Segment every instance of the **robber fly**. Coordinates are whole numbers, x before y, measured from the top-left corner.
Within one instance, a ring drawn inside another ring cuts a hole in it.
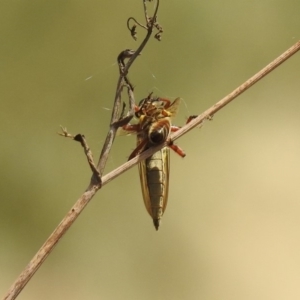
[[[151,93],[147,98],[143,99],[135,109],[135,115],[138,119],[138,123],[133,125],[126,125],[122,128],[128,132],[133,132],[137,134],[137,146],[129,157],[129,160],[137,155],[153,146],[161,144],[167,140],[171,132],[177,131],[179,128],[171,124],[171,117],[174,117],[178,109],[180,102],[180,98],[176,98],[172,103],[169,99],[161,98],[153,98]],[[169,182],[170,162],[170,154],[169,148],[173,149],[180,156],[184,158],[185,154],[177,145],[171,144],[161,149],[148,158],[139,163],[139,172],[144,202],[147,210],[153,220],[154,226],[158,230],[161,218],[167,206]],[[192,116],[187,120],[189,121],[196,116]]]

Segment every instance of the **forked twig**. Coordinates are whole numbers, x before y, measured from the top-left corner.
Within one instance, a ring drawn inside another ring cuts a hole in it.
[[[121,93],[123,86],[123,81],[128,71],[129,67],[145,45],[145,39],[142,44],[126,64],[118,82],[114,110],[112,114],[111,127],[101,154],[101,157],[97,166],[98,175],[93,172],[94,176],[99,176],[98,180],[92,179],[90,185],[67,214],[58,226],[50,236],[15,282],[11,287],[4,299],[15,299],[37,270],[49,255],[51,251],[59,240],[76,219],[89,202],[100,188],[141,161],[180,137],[198,125],[209,119],[222,108],[265,76],[293,55],[300,50],[300,41],[299,41],[268,65],[232,92],[189,123],[184,126],[171,136],[172,141],[170,140],[162,144],[149,149],[127,162],[108,174],[102,177],[102,186],[99,182],[99,178],[103,171],[115,134],[116,128],[125,122],[130,119],[134,104],[133,90],[126,84],[128,90],[130,109],[126,117],[119,119],[119,113],[121,102]],[[86,142],[79,139],[86,152],[88,150],[88,146],[84,144]]]
[[[12,286],[7,294],[4,298],[6,300],[10,299],[15,299],[20,292],[49,254],[52,249],[66,231],[71,225],[96,193],[100,186],[93,186],[86,191],[78,200],[62,221],[34,257]],[[171,136],[172,140],[175,140],[185,134],[193,128],[210,118],[222,108],[233,100],[285,61],[300,50],[300,40],[298,42],[260,71],[232,92],[183,127]],[[102,185],[105,185],[121,174],[162,148],[167,146],[168,142],[149,149],[119,167],[102,178]]]
[[[118,57],[118,60],[120,68],[120,75],[117,86],[115,98],[113,111],[112,113],[110,129],[108,133],[103,147],[101,153],[99,161],[97,165],[100,175],[102,175],[105,166],[108,158],[109,153],[113,143],[118,127],[116,124],[119,125],[119,113],[121,102],[121,92],[124,85],[123,83],[124,81],[128,88],[128,92],[130,95],[130,101],[133,101],[130,105],[130,112],[127,118],[133,117],[134,101],[133,88],[129,81],[127,77],[128,72],[132,64],[135,60],[147,43],[152,33],[153,29],[157,23],[150,20],[156,20],[159,4],[159,0],[157,0],[157,4],[153,16],[149,18],[146,5],[146,0],[143,0],[145,17],[147,26],[147,32],[146,36],[136,51],[125,50],[121,53],[125,53],[124,58],[129,58],[128,62],[124,65],[124,60],[122,60],[122,55]],[[95,181],[93,180],[94,174],[91,181]]]
[[[217,112],[228,104],[268,74],[300,50],[300,41],[299,41],[287,50],[265,67],[234,90],[232,92],[216,103],[197,117],[193,119],[187,124],[180,128],[179,130],[172,134],[171,139],[160,145],[151,148],[143,152],[129,161],[109,173],[102,178],[102,184],[104,185],[108,183],[137,164],[141,161],[147,158],[167,145],[177,139],[186,134],[187,132],[200,125],[206,120],[210,120]]]
[[[61,126],[62,132],[57,133],[62,136],[70,138],[76,141],[80,142],[80,143],[84,149],[84,151],[91,169],[93,173],[98,180],[98,184],[101,185],[101,178],[99,172],[96,167],[94,162],[92,153],[88,145],[84,136],[85,135],[79,134],[78,134],[75,136],[67,132],[67,129]]]
[[[62,128],[62,133],[58,133],[63,136],[68,137],[80,142],[84,149],[88,161],[93,173],[89,186],[83,194],[78,200],[33,258],[11,287],[4,298],[6,300],[11,300],[16,298],[31,278],[35,273],[51,252],[60,239],[66,232],[102,185],[101,177],[109,155],[118,127],[125,125],[130,121],[134,114],[134,107],[135,103],[134,99],[133,88],[127,76],[130,67],[147,43],[152,33],[154,27],[158,26],[156,22],[150,20],[156,20],[159,3],[158,0],[155,11],[152,17],[148,17],[146,9],[146,0],[143,0],[144,6],[144,11],[146,18],[146,24],[147,34],[139,47],[136,51],[131,51],[125,50],[125,55],[120,65],[119,56],[118,59],[120,70],[120,74],[117,85],[114,103],[109,130],[97,166],[95,166],[91,152],[83,135],[79,134],[75,136],[68,133],[66,129]],[[128,89],[129,105],[129,110],[126,116],[124,116],[124,105],[122,110],[121,107],[122,103],[121,98],[121,94],[124,87]],[[130,60],[126,63],[124,61],[125,58]]]

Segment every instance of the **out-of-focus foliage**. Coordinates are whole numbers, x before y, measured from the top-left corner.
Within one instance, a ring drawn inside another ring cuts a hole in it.
[[[300,257],[300,200],[299,182],[300,172],[300,103],[299,70],[300,58],[297,54],[219,113],[200,130],[196,129],[178,141],[188,154],[184,161],[172,153],[169,203],[160,230],[156,232],[143,206],[136,167],[103,188],[61,241],[21,294],[18,299],[145,299],[299,299]],[[91,174],[80,145],[56,135],[60,124],[66,126],[71,133],[84,133],[96,158],[99,154],[108,126],[118,73],[116,57],[124,49],[138,47],[126,28],[126,18],[133,16],[142,20],[142,1],[30,1],[1,1],[0,6],[0,106],[1,149],[0,154],[0,241],[0,292],[2,296],[87,186]],[[135,87],[137,101],[150,92],[173,99],[179,96],[185,99],[175,124],[183,124],[187,115],[200,113],[239,85],[300,39],[300,1],[162,1],[158,19],[164,29],[162,43],[152,39],[132,68],[129,76]],[[107,166],[107,172],[124,163],[136,143],[133,137],[118,137]],[[144,33],[139,29],[138,37],[141,42]]]

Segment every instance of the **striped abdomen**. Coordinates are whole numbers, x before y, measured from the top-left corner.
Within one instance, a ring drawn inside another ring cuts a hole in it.
[[[139,168],[140,178],[144,202],[147,210],[151,217],[152,217],[155,228],[158,230],[160,220],[166,208],[168,198],[169,176],[169,148],[165,147],[159,151],[155,153],[150,157],[143,161],[139,164]]]
[[[150,157],[140,163],[139,168],[140,178],[144,202],[147,210],[153,220],[156,230],[158,230],[160,220],[166,208],[168,196],[169,176],[169,147],[165,147],[155,153]],[[167,140],[169,135],[171,126],[169,118],[163,118],[150,125],[148,133],[148,140],[149,144],[144,148],[147,148],[152,145],[160,144]]]

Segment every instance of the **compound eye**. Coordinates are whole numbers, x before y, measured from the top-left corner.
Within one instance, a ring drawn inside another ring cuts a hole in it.
[[[151,132],[149,138],[151,142],[151,143],[155,144],[159,144],[163,142],[164,142],[165,138],[165,137],[164,133],[162,129],[158,130]]]

